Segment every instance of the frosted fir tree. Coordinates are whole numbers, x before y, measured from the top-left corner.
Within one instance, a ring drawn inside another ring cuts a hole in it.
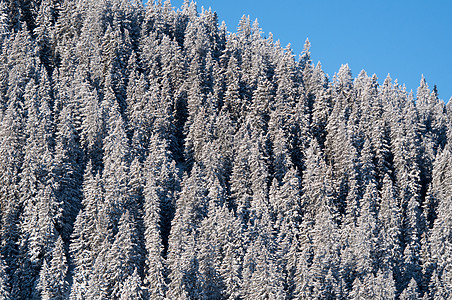
[[[24,125],[21,119],[21,110],[18,102],[14,101],[10,101],[1,119],[0,128],[0,156],[4,158],[0,163],[0,171],[2,175],[0,178],[0,203],[2,203],[0,238],[1,240],[1,252],[5,259],[4,263],[11,268],[15,268],[15,262],[18,260],[16,244],[20,234],[18,230],[19,220],[19,182],[20,178],[19,175],[23,157],[22,145],[24,144]]]
[[[415,280],[412,278],[409,283],[407,287],[403,290],[404,291],[400,294],[399,299],[404,300],[419,299],[420,297],[420,295],[418,291],[418,286]]]
[[[174,215],[175,205],[175,195],[179,188],[179,184],[174,161],[172,161],[171,156],[168,150],[166,141],[157,135],[152,135],[149,150],[154,155],[149,155],[145,163],[145,167],[146,173],[144,191],[144,207],[145,215],[144,219],[145,233],[145,246],[147,251],[146,262],[146,278],[145,282],[150,296],[156,299],[163,298],[167,290],[167,285],[165,280],[166,270],[166,264],[164,256],[168,250],[168,238],[170,231],[171,221]]]
[[[367,274],[363,279],[364,280],[359,280],[357,276],[353,284],[353,289],[349,295],[350,299],[381,299],[379,300],[388,299],[395,299],[396,291],[394,282],[393,278],[386,273],[379,271],[376,276],[371,273]]]
[[[258,82],[257,88],[254,91],[251,105],[250,112],[248,116],[252,121],[253,130],[262,132],[264,135],[268,130],[268,124],[270,116],[270,104],[273,97],[273,85],[269,80],[265,79]]]
[[[313,136],[317,138],[319,144],[323,146],[325,141],[326,135],[326,127],[328,120],[329,114],[331,113],[332,107],[331,90],[326,76],[321,67],[321,63],[318,63],[315,68],[313,72],[311,80],[313,87],[312,87],[315,98],[312,104],[311,129]]]
[[[325,197],[329,199],[333,196],[331,177],[331,168],[326,164],[324,156],[320,149],[317,141],[313,139],[308,149],[306,149],[306,169],[303,173],[303,177],[302,196],[301,200],[302,202],[303,214],[308,221],[313,222],[317,213],[320,209]]]
[[[391,179],[387,174],[383,180],[383,185],[381,193],[381,199],[379,217],[382,242],[380,248],[383,253],[382,258],[383,270],[391,270],[396,278],[400,278],[400,265],[401,261],[400,260],[402,248],[402,216],[400,204],[397,198],[396,192]]]
[[[128,104],[127,111],[127,115],[129,122],[129,127],[128,129],[133,136],[132,143],[132,150],[134,155],[138,156],[140,160],[143,160],[146,152],[149,132],[151,132],[151,127],[153,119],[152,113],[154,110],[151,106],[152,102],[149,98],[152,92],[152,97],[156,97],[157,91],[153,90],[154,87],[149,88],[143,74],[139,75],[136,71],[133,70],[129,78],[129,83],[127,93],[128,94],[127,99]],[[149,89],[149,93],[145,91]]]
[[[20,290],[21,297],[30,297],[32,290],[31,286],[36,279],[44,257],[48,256],[57,237],[56,225],[62,218],[61,203],[55,193],[57,184],[51,173],[53,158],[53,141],[52,130],[54,126],[50,108],[50,95],[48,79],[45,71],[42,67],[40,74],[41,77],[37,83],[31,81],[27,86],[25,96],[26,101],[25,105],[29,114],[26,127],[27,136],[21,179],[19,183],[20,191],[19,199],[23,205],[23,210],[19,227],[22,234],[19,240],[20,248],[27,253],[27,258],[23,257],[24,261],[19,265],[18,274],[23,274],[19,278],[32,277],[24,282],[18,281],[18,286],[13,286],[14,291]],[[28,263],[32,264],[31,268]]]
[[[145,284],[147,288],[147,293],[154,299],[164,299],[165,294],[167,289],[167,285],[165,281],[165,261],[162,256],[163,248],[160,227],[161,222],[160,211],[159,198],[156,191],[153,186],[153,182],[148,179],[144,192],[145,196],[145,211],[147,212],[145,222],[145,237],[147,254],[146,255],[146,277]]]
[[[248,248],[244,258],[244,282],[242,288],[244,297],[254,298],[285,299],[286,295],[283,285],[284,283],[281,267],[277,265],[275,257],[265,244],[267,243],[263,239],[258,237],[256,241],[252,242]]]
[[[108,263],[106,258],[111,247],[111,244],[106,238],[103,242],[102,247],[95,260],[92,268],[88,283],[84,291],[84,297],[89,298],[111,298],[111,283],[109,280],[109,276],[111,276],[112,270],[108,270]]]
[[[83,184],[83,199],[81,208],[74,223],[74,228],[71,236],[70,251],[70,256],[74,266],[72,277],[73,281],[71,288],[70,299],[84,299],[86,296],[86,291],[88,286],[92,268],[99,253],[103,242],[107,235],[106,220],[100,219],[104,216],[101,209],[104,205],[102,182],[98,173],[94,175],[91,160],[86,167]]]
[[[377,205],[380,201],[377,190],[375,185],[369,184],[367,187],[362,199],[360,215],[357,221],[357,232],[354,244],[360,246],[355,246],[354,249],[356,252],[356,271],[358,275],[365,276],[365,274],[374,274],[378,268],[379,260],[378,262],[380,240],[379,233],[379,227],[377,217]]]
[[[437,275],[441,280],[446,291],[449,291],[451,286],[450,282],[450,271],[451,267],[450,260],[450,249],[452,249],[452,235],[448,225],[451,221],[450,209],[451,205],[451,194],[449,190],[444,190],[442,183],[441,185],[437,187],[440,193],[440,200],[438,204],[437,212],[438,216],[434,223],[431,233],[430,243],[433,256],[433,261],[436,266],[436,270]],[[434,175],[435,181],[435,184],[440,176],[443,184],[446,184],[451,181],[452,175],[451,177],[450,169],[445,167],[450,161],[452,157],[449,144],[446,146],[440,157],[437,161],[438,163],[436,166]]]
[[[54,35],[54,30],[55,18],[56,10],[55,5],[49,0],[41,1],[38,14],[36,18],[36,26],[33,31],[34,35],[36,36],[38,56],[48,72],[54,67],[54,63],[53,58],[56,56],[52,52],[53,47],[55,42],[53,39]]]
[[[109,233],[115,234],[118,229],[118,222],[125,209],[131,204],[129,185],[129,168],[130,162],[129,151],[130,151],[124,123],[120,112],[120,108],[112,88],[109,86],[102,105],[104,109],[107,119],[106,127],[107,133],[104,140],[103,149],[103,168],[102,178],[105,190],[105,201],[109,217],[110,225],[113,231]]]
[[[8,13],[7,6],[6,2],[2,1],[0,4],[0,41],[2,41],[2,42],[8,37],[10,33],[10,28],[9,30],[10,25],[8,20],[9,18]]]
[[[419,150],[416,145],[420,142],[418,129],[416,125],[417,119],[413,101],[409,99],[404,107],[404,111],[407,117],[404,125],[398,127],[396,132],[397,136],[393,138],[394,148],[395,148],[394,163],[397,181],[400,188],[400,193],[402,213],[407,216],[404,220],[402,233],[405,259],[405,283],[406,285],[413,275],[417,282],[420,282],[420,268],[419,263],[420,251],[420,236],[423,230],[424,222],[420,209],[421,171],[419,165]]]
[[[241,102],[240,97],[240,74],[237,59],[232,55],[228,63],[225,76],[226,84],[226,88],[224,96],[224,100],[225,109],[230,112],[231,116],[232,116],[234,121],[238,120],[240,116],[240,110],[241,112],[240,105]]]
[[[222,240],[222,233],[217,231],[220,227],[220,225],[223,220],[218,219],[220,210],[216,203],[216,199],[210,199],[207,216],[202,222],[200,228],[200,233],[198,250],[199,268],[199,273],[201,280],[202,297],[206,299],[217,299],[222,297],[224,286],[220,271],[220,263],[222,259],[222,247],[224,240]]]
[[[170,282],[167,297],[200,297],[202,291],[200,287],[199,263],[198,254],[196,251],[200,224],[207,214],[207,195],[206,184],[204,178],[204,171],[201,165],[195,164],[192,169],[190,176],[185,175],[181,185],[182,187],[176,202],[176,209],[168,242],[168,256],[167,260],[170,273],[169,276]]]
[[[336,95],[333,96],[337,97],[336,101],[339,101],[340,105],[343,110],[345,114],[346,119],[348,118],[351,111],[351,100],[353,99],[354,95],[353,96],[354,90],[352,74],[350,67],[346,64],[341,66],[335,77],[334,86]]]
[[[216,230],[218,234],[217,240],[220,244],[223,251],[222,261],[218,268],[224,287],[222,294],[230,299],[236,299],[240,297],[242,281],[241,272],[244,253],[242,238],[243,234],[237,235],[238,232],[241,233],[243,232],[242,226],[239,219],[230,211],[224,206],[215,210],[216,217],[218,221]]]
[[[346,210],[346,219],[345,223],[355,223],[357,215],[358,201],[361,196],[359,188],[359,169],[358,152],[353,142],[353,136],[348,130],[346,123],[346,113],[344,109],[346,105],[338,100],[335,105],[332,112],[327,125],[327,134],[325,144],[325,149],[326,159],[331,163],[335,179],[333,183],[340,211]]]
[[[364,142],[363,147],[361,151],[361,157],[359,163],[361,167],[360,174],[359,174],[361,182],[364,186],[370,184],[374,184],[378,186],[378,181],[376,168],[375,163],[376,158],[374,149],[370,140],[365,138]]]
[[[311,53],[310,49],[312,45],[307,37],[304,44],[302,53],[299,60],[300,67],[303,74],[303,84],[305,87],[307,93],[307,97],[311,99],[307,100],[311,103],[311,109],[314,95],[315,85],[315,81],[312,77],[313,75],[314,65],[312,64]]]
[[[204,145],[213,139],[213,126],[214,121],[209,115],[207,111],[202,107],[201,107],[195,117],[194,122],[186,136],[186,142],[185,146],[187,155],[186,156],[187,161],[200,162],[202,161],[202,152]]]
[[[259,226],[265,224],[264,226],[269,226],[271,221],[270,216],[270,205],[268,195],[268,188],[270,177],[267,162],[263,159],[264,147],[262,142],[258,141],[256,145],[251,148],[250,163],[251,177],[250,177],[252,196],[250,206],[250,225],[254,225]]]
[[[246,142],[242,143],[236,143],[237,150],[234,152],[238,154],[234,158],[232,165],[232,169],[230,183],[231,194],[233,203],[236,210],[243,223],[247,223],[249,218],[252,192],[249,180],[251,173],[249,162],[250,153],[250,144]],[[235,139],[237,142],[237,137]]]
[[[301,235],[300,240],[300,248],[298,251],[298,258],[296,261],[296,267],[293,280],[294,287],[293,294],[295,297],[304,298],[309,298],[314,297],[313,290],[314,279],[313,276],[313,269],[311,268],[313,253],[313,248],[312,241],[309,231],[310,227],[306,226],[303,226],[304,228],[300,230]]]
[[[7,300],[11,299],[10,296],[10,290],[9,281],[10,283],[6,270],[6,265],[3,259],[1,259],[0,262],[0,299],[3,300]]]
[[[127,277],[127,278],[122,286],[119,300],[145,299],[143,289],[141,285],[141,279],[137,271],[137,269],[135,269],[132,275]],[[157,298],[152,298],[155,299],[159,299]]]
[[[122,215],[118,223],[118,232],[115,237],[115,239],[105,258],[106,270],[105,278],[108,288],[108,296],[114,299],[120,299],[122,292],[122,283],[126,281],[128,277],[133,276],[135,271],[141,269],[143,257],[142,256],[142,251],[138,242],[137,225],[132,214],[127,209]],[[140,277],[139,281],[135,280],[129,283],[129,285],[133,283],[137,285],[136,287],[130,286],[128,288],[140,289],[143,285]]]
[[[4,54],[7,59],[9,69],[7,83],[7,87],[3,87],[6,93],[6,97],[11,100],[22,101],[27,83],[34,79],[35,71],[38,67],[36,65],[36,56],[34,55],[32,43],[30,35],[24,24],[19,32],[10,38],[10,42]]]
[[[274,135],[272,140],[273,144],[272,155],[273,153],[273,168],[274,172],[273,176],[280,182],[281,182],[283,178],[290,168],[294,167],[292,161],[290,154],[288,149],[290,144],[288,138],[282,129],[277,130],[279,131],[273,133]]]
[[[146,174],[145,181],[145,191],[145,199],[144,210],[149,205],[159,210],[158,220],[153,218],[155,212],[152,208],[145,214],[150,216],[149,221],[146,217],[144,218],[145,226],[149,225],[149,230],[153,230],[154,226],[158,225],[161,233],[162,241],[167,251],[168,237],[170,233],[171,223],[175,213],[175,207],[177,198],[177,194],[180,190],[180,183],[179,172],[172,154],[169,150],[169,145],[166,139],[157,134],[153,134],[150,138],[149,153],[153,154],[148,156],[144,165],[144,169]]]
[[[128,32],[125,28],[123,34],[120,29],[116,27],[114,23],[112,27],[108,26],[102,39],[101,50],[102,55],[101,58],[101,70],[99,70],[100,82],[103,83],[106,88],[111,89],[115,93],[116,99],[119,105],[119,110],[121,114],[124,114],[126,107],[126,85],[125,87],[126,69],[122,66],[126,65],[130,55],[130,41]]]
[[[79,141],[78,133],[74,127],[73,114],[69,105],[62,109],[57,127],[55,151],[55,166],[52,170],[57,184],[56,196],[61,203],[62,215],[61,219],[57,224],[58,229],[62,231],[63,239],[68,240],[80,205],[81,199],[81,194],[80,187],[82,180],[81,162],[82,158],[82,154]]]
[[[39,277],[38,285],[38,290],[40,291],[41,299],[67,299],[68,286],[67,277],[68,268],[67,261],[62,238],[59,236],[55,244],[53,249],[51,258],[48,262],[45,260],[41,269]]]
[[[326,164],[318,146],[317,141],[313,139],[310,146],[307,150],[306,157],[307,168],[303,176],[304,185],[303,190],[302,203],[304,223],[302,227],[304,240],[307,238],[305,248],[301,250],[303,255],[309,261],[297,264],[297,273],[295,278],[296,292],[299,295],[304,295],[311,297],[314,295],[330,295],[335,292],[337,281],[333,276],[333,272],[337,272],[337,262],[339,242],[339,234],[336,223],[337,213],[335,208],[332,203],[333,195],[331,180],[331,171]],[[324,234],[330,234],[329,238]],[[321,263],[320,258],[324,257]]]
[[[313,280],[312,285],[314,295],[321,295],[322,298],[334,298],[340,295],[338,274],[339,268],[338,264],[339,258],[339,239],[334,218],[334,207],[326,202],[322,202],[318,217],[312,230],[313,242],[313,254],[312,271]]]
[[[434,271],[430,279],[429,290],[429,294],[431,298],[436,299],[441,299],[439,300],[447,299],[450,294],[450,290],[449,292],[444,286],[443,281],[439,278],[438,273]],[[429,296],[427,294],[427,293],[425,295]]]
[[[283,177],[280,187],[273,179],[272,188],[274,192],[270,194],[270,204],[274,215],[276,228],[281,227],[281,234],[287,234],[286,230],[296,230],[301,219],[301,204],[300,199],[301,189],[300,185],[301,179],[299,178],[297,170],[291,167]]]
[[[303,91],[299,84],[300,79],[296,69],[291,49],[284,49],[284,53],[275,69],[275,102],[272,106],[272,111],[270,114],[269,127],[270,139],[274,144],[281,143],[277,136],[280,135],[279,131],[282,130],[287,139],[287,144],[286,148],[288,149],[294,164],[299,164],[302,156],[298,148],[303,142],[307,121],[304,106],[306,100],[304,96]]]
[[[430,89],[424,76],[422,75],[419,86],[417,90],[416,97],[416,106],[418,110],[421,123],[425,126],[425,131],[430,131],[432,126],[433,112],[435,108],[436,100],[435,95],[431,93]]]

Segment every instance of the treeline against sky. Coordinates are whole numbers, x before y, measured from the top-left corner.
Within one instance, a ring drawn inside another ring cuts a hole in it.
[[[369,76],[363,71],[355,78],[346,64],[331,78],[311,62],[309,41],[300,57],[269,36],[264,36],[257,23],[242,17],[236,32],[230,33],[212,10],[201,10],[187,1],[177,10],[169,2],[144,5],[138,0],[44,0],[38,1],[0,0],[0,299],[436,299],[452,298],[452,104],[445,105],[423,77],[415,95],[388,76],[381,85],[375,76]]]

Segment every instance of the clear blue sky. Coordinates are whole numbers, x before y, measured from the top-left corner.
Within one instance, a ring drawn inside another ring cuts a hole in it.
[[[423,73],[426,78],[429,86],[437,85],[440,98],[447,102],[452,96],[452,0],[391,0],[374,1],[352,0],[288,0],[284,1],[256,0],[231,0],[225,1],[197,0],[198,10],[210,7],[218,13],[220,22],[225,21],[229,31],[235,32],[240,18],[244,15],[249,15],[252,20],[257,19],[264,33],[272,32],[275,39],[279,39],[284,47],[290,42],[295,54],[299,54],[302,50],[307,37],[312,44],[311,51],[314,62],[320,61],[325,71],[332,77],[342,64],[348,63],[355,78],[363,68],[370,75],[376,73],[381,83],[389,72],[392,79],[397,79],[402,84],[406,84],[408,90],[416,91]],[[180,7],[183,0],[172,0],[173,6]]]

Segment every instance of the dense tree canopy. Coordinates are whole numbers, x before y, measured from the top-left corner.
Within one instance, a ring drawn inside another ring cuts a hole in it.
[[[309,40],[299,58],[270,35],[265,38],[257,23],[243,16],[235,32],[229,32],[213,10],[200,10],[187,0],[178,10],[169,1],[146,4],[133,0],[36,0],[32,1],[0,0],[0,299],[451,299],[452,291],[452,102],[446,105],[422,77],[416,95],[388,76],[380,86],[375,75],[370,77],[363,71],[354,79],[351,68],[344,64],[332,78],[324,73],[320,64],[312,64]]]

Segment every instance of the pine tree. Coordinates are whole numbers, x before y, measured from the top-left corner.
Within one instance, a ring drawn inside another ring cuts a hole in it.
[[[1,252],[5,259],[4,263],[11,269],[16,269],[18,250],[16,244],[19,238],[19,225],[20,205],[19,198],[20,194],[19,185],[20,179],[19,174],[21,170],[23,155],[22,145],[24,144],[24,125],[21,119],[21,112],[19,103],[11,101],[1,119],[0,128],[0,156],[3,158],[0,163],[0,171],[1,175],[0,180],[1,225],[0,230]]]
[[[64,247],[62,238],[59,236],[56,242],[52,251],[52,256],[49,262],[45,260],[42,267],[40,272],[38,284],[38,288],[40,291],[42,299],[67,299],[68,284],[66,280],[67,273],[68,269],[66,255],[64,252]]]
[[[0,41],[3,43],[9,35],[10,33],[10,27],[8,15],[7,5],[5,1],[1,1],[3,2],[0,2]]]
[[[329,199],[333,196],[331,177],[331,169],[326,163],[323,155],[316,140],[312,139],[308,149],[306,149],[306,169],[303,173],[302,198],[303,217],[307,220],[314,220],[317,213],[320,209],[325,197]]]
[[[55,153],[55,167],[53,167],[52,172],[58,187],[56,191],[56,196],[62,204],[62,217],[61,222],[57,225],[57,229],[62,231],[62,236],[66,241],[69,240],[72,229],[72,225],[75,219],[80,206],[81,198],[79,186],[81,185],[82,177],[82,170],[81,166],[83,158],[79,142],[79,138],[76,130],[74,127],[73,114],[69,106],[65,106],[60,113],[60,120],[57,126]]]
[[[103,170],[102,177],[105,190],[105,201],[109,217],[110,226],[112,231],[110,234],[117,234],[119,218],[130,204],[129,185],[129,147],[123,120],[120,114],[119,107],[112,89],[109,86],[102,105],[106,112],[108,120],[106,125],[107,134],[104,140],[103,151]]]
[[[194,164],[190,176],[185,175],[182,184],[182,188],[176,203],[176,210],[172,225],[168,243],[168,264],[170,272],[169,277],[170,281],[167,297],[176,298],[180,297],[199,298],[201,293],[200,285],[199,264],[198,256],[196,252],[196,244],[199,233],[199,227],[202,220],[206,217],[207,211],[207,192],[204,177],[204,173],[201,166]]]
[[[383,185],[381,193],[381,199],[379,215],[379,219],[381,226],[381,234],[382,242],[381,247],[383,263],[383,269],[387,270],[391,270],[395,278],[400,278],[400,260],[402,248],[402,242],[401,238],[402,228],[402,218],[401,209],[392,181],[387,174],[383,180]]]
[[[217,232],[217,228],[219,227],[222,220],[218,219],[219,209],[216,202],[217,199],[210,199],[207,216],[202,222],[200,226],[200,231],[198,251],[199,265],[199,270],[201,281],[202,298],[209,299],[220,299],[223,293],[224,285],[222,281],[220,270],[220,263],[222,259],[222,255],[221,254],[223,241],[220,236],[221,233]]]
[[[448,185],[452,177],[450,173],[450,168],[444,166],[450,162],[452,158],[449,143],[443,151],[437,161],[434,176],[435,180],[434,183],[437,187],[439,191],[439,200],[437,211],[437,218],[434,223],[431,233],[431,246],[432,262],[436,268],[435,272],[437,276],[441,280],[445,290],[449,292],[451,287],[450,274],[451,265],[450,262],[450,249],[452,249],[452,237],[449,225],[451,221],[450,207],[452,202],[451,199],[451,194],[449,190],[443,190],[444,185]]]
[[[271,241],[265,241],[266,237],[258,237],[256,241],[252,242],[248,248],[244,258],[244,276],[243,292],[245,298],[256,299],[285,299],[286,296],[283,285],[284,284],[281,267],[277,265],[275,255],[272,255],[272,251],[266,244]]]
[[[19,183],[20,193],[20,202],[23,207],[23,212],[21,217],[19,247],[23,252],[27,253],[27,257],[21,257],[24,261],[18,265],[17,274],[21,274],[13,285],[13,295],[20,297],[31,297],[34,282],[37,278],[44,257],[49,254],[57,238],[56,224],[60,222],[62,214],[61,203],[56,196],[56,182],[51,173],[53,158],[53,138],[52,134],[53,122],[49,105],[50,99],[48,82],[45,71],[41,69],[39,81],[39,86],[32,81],[27,86],[25,94],[25,105],[28,111],[28,118],[26,128],[27,138],[24,153],[24,161],[22,166],[21,179]]]
[[[106,264],[106,274],[104,274],[107,286],[108,295],[113,299],[120,299],[122,292],[122,283],[126,282],[128,277],[134,276],[134,272],[142,266],[142,252],[138,244],[136,223],[128,210],[125,210],[118,222],[118,233],[116,234],[114,242],[106,255],[104,263]],[[137,285],[136,287],[130,286],[128,288],[140,289],[142,285],[141,279],[129,282],[129,286],[132,282]]]
[[[156,134],[151,137],[150,152],[152,154],[148,156],[146,163],[146,167],[148,174],[145,179],[146,183],[144,189],[144,206],[145,244],[147,252],[146,264],[147,268],[146,281],[148,292],[151,298],[159,299],[164,297],[167,289],[165,280],[166,268],[165,260],[163,256],[163,250],[167,251],[168,239],[171,221],[174,213],[175,198],[175,194],[177,190],[177,178],[174,177],[176,171],[174,163],[171,161],[165,140],[160,139]],[[165,243],[165,249],[163,245],[163,239]]]
[[[315,97],[315,99],[312,105],[312,115],[311,120],[312,132],[313,136],[317,138],[319,144],[323,147],[325,141],[326,135],[326,127],[328,120],[329,114],[331,113],[332,107],[331,93],[327,78],[322,70],[319,62],[315,68],[311,77],[312,85],[311,89]]]
[[[137,271],[137,269],[135,269],[132,275],[127,277],[127,278],[122,286],[119,300],[125,300],[144,299],[143,290],[141,284],[141,279]],[[154,299],[159,299],[157,298],[151,298]]]
[[[401,294],[400,293],[399,299],[404,300],[413,299],[419,299],[420,297],[419,293],[418,292],[418,287],[416,282],[413,277],[409,283],[409,284]]]
[[[92,161],[95,170],[100,170],[102,162],[102,156],[103,140],[105,136],[105,121],[103,118],[103,114],[97,91],[92,87],[88,81],[87,75],[78,74],[72,88],[74,91],[74,102],[80,107],[79,112],[73,111],[74,114],[79,114],[79,120],[73,120],[81,122],[75,128],[80,134],[80,144],[85,153],[86,159]],[[79,72],[83,72],[83,70],[79,70]]]
[[[7,267],[3,259],[1,259],[0,262],[0,299],[3,300],[7,300],[11,299],[10,296],[10,292],[9,279],[6,271],[6,267]]]
[[[71,288],[70,299],[84,299],[87,297],[86,293],[89,286],[89,280],[96,258],[101,250],[102,243],[108,235],[106,223],[104,218],[104,203],[102,182],[99,174],[94,175],[92,163],[90,161],[86,168],[83,183],[83,199],[81,208],[74,223],[74,228],[71,236],[70,255],[72,261],[74,265],[73,276],[73,282]]]
[[[55,20],[55,8],[51,0],[45,0],[41,1],[38,14],[36,18],[36,26],[33,31],[36,38],[37,44],[37,49],[38,55],[41,61],[46,68],[47,72],[51,72],[54,66],[54,46],[53,35]]]
[[[379,250],[379,232],[377,216],[377,205],[380,201],[377,191],[376,186],[370,183],[366,188],[362,201],[360,214],[357,221],[357,231],[354,251],[356,251],[356,270],[358,275],[365,276],[368,274],[375,274],[379,263],[378,258]]]

